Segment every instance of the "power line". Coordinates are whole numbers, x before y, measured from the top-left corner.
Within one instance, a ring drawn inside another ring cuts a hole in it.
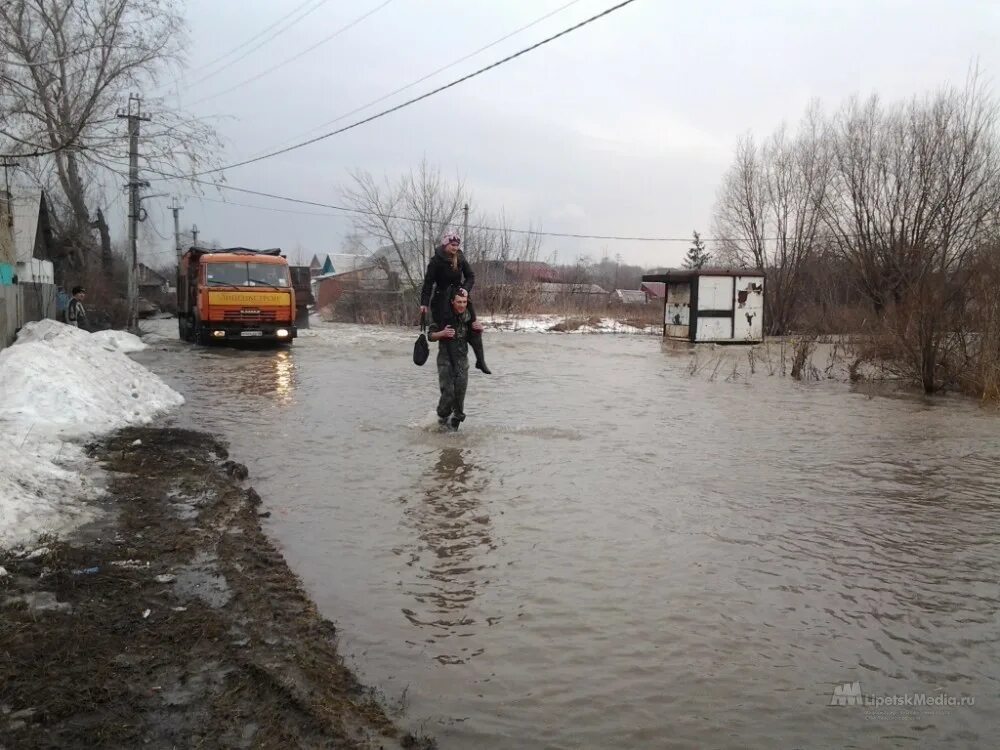
[[[381,4],[338,29],[323,39],[293,56],[262,72],[224,90],[197,100],[187,105],[192,107],[217,97],[224,95],[260,79],[286,65],[300,58],[332,40],[347,30],[360,23],[386,6],[394,0],[385,0]]]
[[[377,216],[416,223],[425,223],[423,218],[393,214],[383,214],[362,209],[287,196],[201,180],[168,175],[200,184],[226,190],[298,204],[355,214]],[[469,229],[485,231],[559,238],[668,243],[673,242],[691,243],[692,237],[632,236],[570,233],[478,225],[470,225]],[[706,242],[740,241],[732,238],[701,238]],[[216,200],[216,202],[258,209],[262,207]],[[282,211],[282,209],[265,208],[263,210]],[[149,170],[157,174],[167,175],[166,173]],[[323,216],[334,216],[329,214],[312,214]],[[764,238],[771,241],[779,238]]]
[[[199,85],[246,58],[257,50],[269,43],[317,10],[330,0],[321,0],[286,26],[280,29],[249,49],[241,55],[215,70],[207,74],[198,80],[188,85],[191,86]]]
[[[250,195],[347,213],[381,217],[416,223],[426,223],[425,218],[392,214],[385,214],[368,210],[304,199],[202,180],[175,175],[152,169],[146,170],[170,179],[181,179],[198,184]],[[570,233],[480,225],[470,225],[468,229],[545,237],[579,239],[665,243],[693,243],[693,237],[647,236],[640,236]],[[337,214],[299,211],[274,207],[267,207],[189,194],[185,197],[233,206],[274,212],[335,218]],[[744,242],[747,238],[731,237],[701,237],[701,242]],[[760,241],[771,242],[790,239],[786,237],[772,236],[760,238]]]
[[[315,0],[306,0],[257,34],[218,57],[207,63],[198,66],[192,69],[192,72],[209,68],[250,44],[258,39],[309,4]]]
[[[300,215],[335,218],[344,218],[337,214],[326,212],[305,211],[272,207],[262,206],[221,199],[216,199],[198,195],[191,194],[187,194],[182,196],[193,200],[208,201],[219,204],[272,212]]]
[[[572,0],[525,25],[512,31],[488,44],[449,63],[405,85],[354,109],[315,126],[295,137],[301,137],[333,124],[364,110],[431,78],[442,72],[451,68],[544,21],[581,1],[579,0]]]
[[[293,151],[348,131],[378,119],[442,92],[513,60],[600,19],[632,3],[637,0],[623,0],[623,1],[560,32],[478,70],[433,90],[349,125],[291,146],[256,157],[218,168],[194,173],[191,178],[224,171],[264,160]]]

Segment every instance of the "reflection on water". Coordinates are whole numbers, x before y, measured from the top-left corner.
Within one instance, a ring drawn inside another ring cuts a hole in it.
[[[279,402],[283,403],[287,403],[291,401],[294,384],[294,364],[289,350],[282,350],[277,353],[273,359],[274,373],[274,392]]]
[[[203,362],[202,367],[208,372],[211,379],[206,385],[228,394],[234,391],[245,395],[266,397],[270,402],[285,405],[289,404],[294,400],[297,383],[297,374],[294,349],[240,348],[207,348],[195,351],[190,354]]]
[[[412,605],[401,610],[410,623],[426,630],[426,643],[434,648],[433,658],[443,664],[460,664],[482,653],[482,648],[471,649],[460,641],[478,626],[473,604],[481,588],[488,583],[486,576],[493,565],[488,559],[489,552],[495,550],[490,517],[482,505],[481,496],[489,481],[486,472],[465,460],[466,448],[444,447],[421,483],[422,489],[411,499],[403,498],[405,524],[413,529],[415,537],[410,544],[395,549],[396,554],[405,556],[411,579],[404,582],[405,591],[412,597]]]

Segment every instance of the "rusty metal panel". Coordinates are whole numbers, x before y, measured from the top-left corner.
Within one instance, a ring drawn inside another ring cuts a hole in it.
[[[687,327],[689,323],[691,283],[685,282],[677,284],[669,284],[666,290],[665,318],[664,322],[666,326],[680,326]]]
[[[764,278],[759,276],[750,277],[735,277],[735,314],[733,332],[733,340],[746,341],[759,341],[763,339],[764,295]]]

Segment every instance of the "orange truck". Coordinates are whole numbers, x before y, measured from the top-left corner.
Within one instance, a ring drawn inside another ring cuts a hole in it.
[[[253,250],[245,248],[210,249],[193,247],[181,257],[178,269],[178,321],[180,338],[187,341],[205,343],[239,340],[252,341],[290,342],[297,337],[295,292],[292,286],[288,263],[279,250]]]

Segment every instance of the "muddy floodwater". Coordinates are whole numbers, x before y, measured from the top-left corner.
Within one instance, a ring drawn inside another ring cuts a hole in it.
[[[646,336],[492,333],[488,340],[489,377],[472,371],[466,407],[469,419],[458,434],[439,433],[434,423],[435,371],[410,362],[414,331],[333,325],[310,330],[288,350],[204,349],[177,342],[170,320],[152,324],[164,336],[138,357],[188,397],[176,422],[216,431],[230,442],[233,457],[245,463],[271,517],[264,523],[322,611],[338,624],[347,663],[402,710],[400,724],[435,735],[441,748],[994,748],[1000,742],[1000,415],[957,397],[875,396],[836,380],[800,384],[765,371],[728,381],[691,368],[691,353]]]

